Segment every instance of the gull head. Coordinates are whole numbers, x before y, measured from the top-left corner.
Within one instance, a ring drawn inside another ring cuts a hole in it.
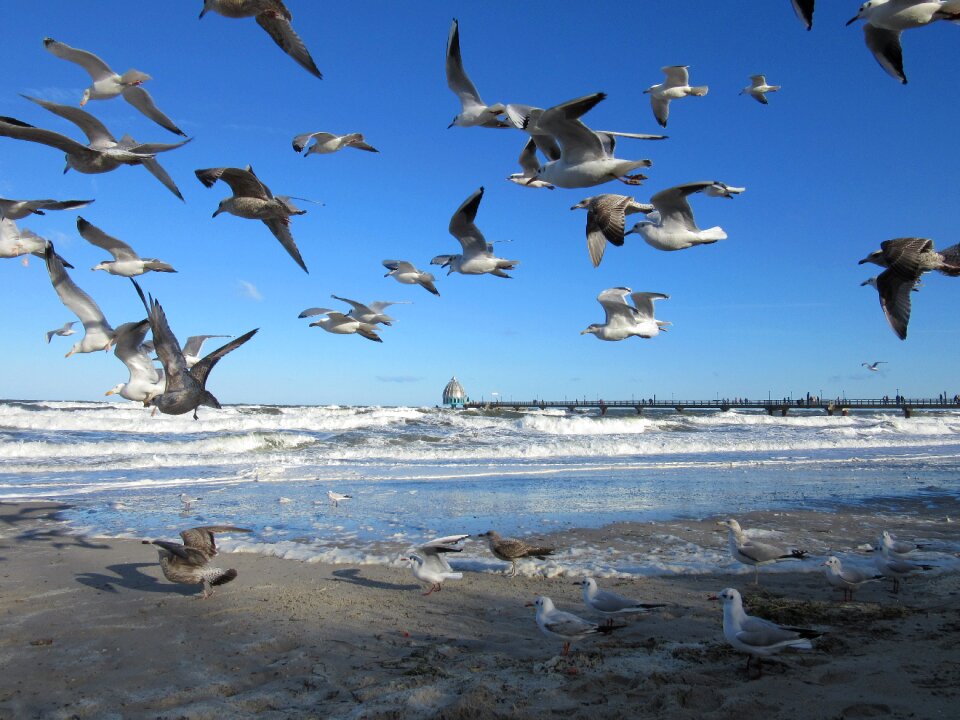
[[[860,19],[864,17],[866,13],[874,7],[886,3],[888,0],[868,0],[868,2],[863,3],[860,7],[856,15],[845,23],[847,27]]]
[[[66,153],[65,158],[65,166],[63,172],[64,175],[71,169],[72,165],[72,160],[70,155]]]
[[[109,261],[104,261],[91,268],[91,271],[104,270],[104,271],[108,270]]]
[[[716,525],[728,528],[738,534],[743,532],[741,527],[738,521],[734,519],[730,518],[722,521],[717,521]]]
[[[839,572],[841,568],[841,564],[839,559],[834,556],[829,556],[825,562],[821,563],[821,566],[827,567],[836,572]]]
[[[536,607],[538,613],[543,612],[549,612],[554,609],[554,605],[551,599],[545,596],[539,596],[532,602],[525,603],[525,607]]]
[[[216,217],[223,212],[226,212],[227,210],[225,206],[229,199],[229,198],[220,202],[216,210],[212,215],[212,217]]]
[[[79,105],[81,107],[85,106],[90,99],[91,89],[87,87],[83,92]]]
[[[726,588],[720,592],[717,597],[726,605],[742,600],[740,592],[733,588]]]
[[[577,586],[581,587],[585,590],[596,591],[597,587],[596,582],[593,578],[588,577],[574,583],[573,584]]]
[[[580,333],[581,335],[590,334],[595,334],[601,331],[604,326],[603,325],[594,323],[590,325]]]
[[[449,129],[455,126],[460,116],[459,117],[459,114],[454,117],[452,121],[447,127],[447,129]]]
[[[105,396],[107,396],[120,393],[124,386],[124,383],[119,383],[109,390],[105,392]]]
[[[651,227],[655,226],[655,223],[649,220],[641,220],[636,223],[628,230],[624,233],[624,237],[630,234],[638,234],[643,235],[643,228],[647,227]]]
[[[590,203],[595,197],[591,196],[582,200],[575,205],[571,206],[570,210],[581,209],[588,208]]]
[[[866,286],[868,285],[877,288],[877,276],[874,276],[867,279],[861,283],[861,286]]]
[[[869,262],[874,263],[881,266],[886,267],[887,263],[884,258],[882,249],[873,252],[858,262],[858,264],[863,264]]]

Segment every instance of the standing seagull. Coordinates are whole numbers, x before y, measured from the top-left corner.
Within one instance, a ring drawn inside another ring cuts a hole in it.
[[[708,86],[689,86],[689,66],[667,66],[660,69],[665,74],[666,79],[663,83],[652,86],[642,92],[650,95],[651,104],[654,115],[660,125],[666,128],[668,120],[671,100],[689,96],[705,96],[708,92]]]
[[[59,149],[66,154],[66,170],[73,169],[85,174],[98,174],[112,171],[123,165],[141,165],[157,178],[165,187],[183,201],[182,195],[173,180],[160,165],[155,156],[159,153],[177,149],[187,143],[190,139],[174,144],[152,143],[138,143],[127,134],[118,142],[105,126],[97,118],[81,109],[49,102],[24,95],[24,98],[77,125],[87,137],[89,145],[84,145],[60,133],[35,127],[17,119],[8,117],[0,117],[0,135],[45,145]]]
[[[75,48],[47,37],[43,41],[45,48],[55,56],[80,65],[91,77],[93,84],[84,90],[80,103],[81,108],[90,100],[106,100],[122,95],[125,100],[150,119],[171,132],[186,137],[185,133],[180,130],[173,121],[158,109],[149,93],[141,87],[142,83],[151,79],[151,76],[134,69],[130,69],[122,75],[115,73],[103,60],[93,53]]]
[[[861,363],[862,366],[873,372],[878,372],[879,370],[878,364],[887,364],[886,361],[876,361],[872,363],[867,363],[865,362]]]
[[[714,243],[727,238],[727,235],[719,225],[702,231],[696,224],[688,199],[689,195],[710,190],[715,194],[721,183],[710,181],[702,181],[675,186],[658,192],[651,197],[651,201],[660,217],[656,220],[645,219],[635,224],[625,235],[635,233],[640,234],[647,243],[657,249],[667,251],[681,250],[697,245]]]
[[[536,623],[545,636],[559,638],[564,641],[561,652],[564,656],[569,653],[571,642],[596,634],[607,634],[624,626],[602,625],[597,625],[569,612],[557,610],[550,598],[545,596],[540,596],[532,603],[525,604],[536,608]]]
[[[893,557],[901,557],[917,550],[928,547],[928,544],[919,544],[912,542],[899,540],[887,530],[883,530],[877,543],[885,555]]]
[[[574,584],[582,586],[584,603],[590,608],[595,611],[608,616],[607,625],[614,622],[610,616],[623,614],[646,613],[653,609],[667,606],[663,603],[643,603],[606,590],[600,589],[594,578],[587,578]]]
[[[147,311],[156,351],[164,367],[165,385],[163,393],[149,400],[149,404],[156,407],[162,414],[179,415],[193,411],[193,419],[198,419],[197,410],[200,405],[221,409],[220,402],[205,388],[210,372],[220,359],[249,340],[259,329],[252,330],[210,353],[188,370],[179,344],[169,325],[162,307],[159,302],[151,297],[148,302],[137,282],[131,279]]]
[[[762,104],[769,104],[765,93],[775,92],[780,90],[781,86],[767,84],[764,74],[750,75],[751,85],[741,90],[740,95],[746,93]]]
[[[791,0],[794,10],[798,17],[804,24],[809,32],[812,28],[815,0]]]
[[[738,522],[734,519],[721,520],[716,524],[729,529],[728,544],[730,552],[734,559],[741,563],[753,566],[755,570],[755,584],[759,584],[759,567],[785,560],[805,559],[807,555],[806,551],[794,549],[787,550],[751,539],[746,536]]]
[[[826,561],[821,565],[825,567],[825,576],[828,582],[835,587],[842,589],[843,593],[843,601],[852,601],[854,592],[862,585],[868,582],[882,580],[884,576],[880,574],[868,573],[858,568],[852,567],[844,567],[837,556],[829,556]]]
[[[322,75],[302,40],[291,26],[292,15],[281,0],[204,0],[204,4],[199,16],[201,20],[209,10],[228,18],[238,18],[255,17],[258,24],[268,33],[278,46],[306,70],[316,77],[322,79]]]
[[[848,26],[861,19],[865,20],[864,28],[865,40],[867,46],[883,69],[894,78],[906,85],[907,79],[904,72],[902,50],[900,37],[903,30],[922,27],[938,20],[960,22],[960,0],[870,0],[861,5],[857,14],[845,24]]]
[[[935,270],[952,277],[960,276],[960,245],[954,245],[940,252],[935,251],[932,240],[912,237],[888,240],[881,243],[881,249],[860,260],[859,264],[870,262],[888,268],[875,279],[882,309],[892,329],[901,340],[905,340],[911,311],[911,292],[924,273]]]
[[[32,214],[39,215],[45,215],[46,210],[60,210],[81,208],[95,201],[93,200],[70,200],[60,201],[48,199],[34,200],[15,200],[0,198],[0,219],[19,220]]]
[[[243,528],[223,525],[195,527],[181,532],[182,543],[154,540],[151,544],[158,546],[159,560],[164,577],[172,582],[184,584],[202,584],[203,588],[197,599],[205,599],[213,594],[212,586],[223,585],[237,578],[237,571],[233,569],[225,570],[212,566],[210,562],[218,553],[214,537],[214,533],[248,533],[253,531]]]
[[[81,217],[77,217],[77,229],[83,238],[94,245],[108,251],[113,257],[113,261],[102,261],[91,270],[104,270],[110,274],[126,277],[131,277],[143,274],[149,271],[172,273],[178,272],[170,265],[155,258],[140,258],[129,245],[107,234]]]
[[[345,148],[352,148],[376,153],[380,152],[365,142],[362,134],[354,133],[343,135],[336,135],[325,132],[304,133],[295,137],[292,142],[294,150],[300,153],[312,139],[314,143],[307,148],[304,157],[314,154],[329,154]]]
[[[146,408],[151,399],[164,392],[165,382],[163,372],[156,367],[143,346],[143,341],[150,328],[148,319],[138,322],[124,323],[116,329],[114,354],[122,361],[129,371],[129,378],[126,383],[119,383],[104,394],[108,395],[117,394],[124,398],[136,402],[142,402]]]
[[[435,278],[433,274],[419,270],[409,262],[400,260],[383,260],[381,264],[389,270],[383,277],[392,277],[399,282],[403,284],[418,284],[432,294],[438,296],[440,295],[434,284]]]
[[[666,294],[651,292],[632,292],[630,288],[618,287],[602,291],[596,299],[605,310],[605,324],[590,324],[580,335],[593,334],[599,339],[607,341],[618,341],[634,336],[648,339],[656,336],[671,323],[654,318],[654,304],[656,300],[670,298]],[[635,305],[629,305],[626,297],[630,297]]]
[[[615,194],[603,194],[584,199],[569,209],[587,209],[586,237],[589,256],[594,267],[598,267],[603,257],[607,242],[618,247],[624,244],[625,215],[639,213],[647,214],[655,210],[654,205],[639,203],[632,197]]]
[[[108,351],[114,342],[115,331],[108,323],[99,307],[90,296],[76,285],[65,271],[62,259],[54,252],[53,244],[48,242],[45,251],[46,265],[51,282],[62,303],[75,314],[83,325],[85,332],[84,337],[72,347],[65,357],[69,357],[75,353],[87,353],[101,350]]]
[[[506,112],[506,107],[500,103],[488,106],[482,101],[476,88],[464,70],[460,47],[458,21],[454,18],[449,32],[446,53],[446,75],[448,87],[458,96],[461,104],[461,112],[455,116],[448,128],[455,126],[468,127],[479,126],[497,128],[505,128],[511,126],[498,117]]]
[[[516,563],[520,558],[535,557],[541,560],[545,560],[547,556],[553,554],[556,549],[549,547],[531,545],[522,540],[511,538],[503,538],[496,532],[492,530],[477,536],[487,540],[489,548],[494,556],[501,560],[510,562],[512,566],[511,578],[516,575]]]
[[[463,254],[435,256],[430,263],[449,268],[448,275],[454,272],[471,275],[490,274],[505,278],[512,277],[504,271],[514,269],[519,261],[498,258],[493,254],[492,249],[474,222],[485,189],[481,187],[465,200],[452,216],[449,225],[449,232],[461,243]]]
[[[77,332],[71,328],[76,324],[76,321],[71,321],[66,323],[60,328],[46,332],[46,339],[49,344],[54,335],[61,336],[67,336],[75,334]]]
[[[718,594],[723,604],[723,634],[728,643],[735,649],[748,654],[747,673],[753,656],[757,658],[758,673],[762,672],[761,658],[777,653],[786,648],[810,650],[813,646],[811,641],[821,636],[820,632],[805,628],[781,626],[767,620],[746,614],[743,608],[741,594],[736,589],[726,588]]]
[[[419,580],[430,585],[430,589],[422,594],[426,596],[442,589],[442,584],[445,580],[462,579],[463,575],[460,571],[455,573],[444,555],[448,553],[461,552],[462,548],[455,546],[470,535],[455,535],[435,539],[423,545],[418,548],[419,553],[409,553],[407,557],[400,558],[404,561],[410,562],[414,576]]]
[[[213,216],[226,212],[242,218],[261,220],[271,231],[288,253],[304,271],[308,271],[289,229],[291,215],[302,215],[306,212],[295,207],[288,196],[274,196],[269,189],[254,173],[252,168],[248,165],[246,169],[222,167],[196,170],[195,174],[204,186],[211,187],[219,179],[228,184],[233,192],[232,196],[221,201]]]
[[[901,580],[916,572],[933,570],[935,566],[930,565],[913,563],[893,553],[889,553],[885,548],[879,547],[875,555],[875,566],[878,572],[886,578],[893,580],[892,592],[896,594],[900,589]]]

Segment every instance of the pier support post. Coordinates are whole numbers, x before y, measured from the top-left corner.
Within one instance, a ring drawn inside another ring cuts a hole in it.
[[[904,417],[908,419],[912,417],[912,408],[904,405],[903,410]]]
[[[683,413],[685,408],[684,406],[678,405],[679,406],[675,406],[675,410],[679,413]]]
[[[642,415],[642,410],[643,410],[642,406],[638,405],[635,406],[635,407],[637,415]]]

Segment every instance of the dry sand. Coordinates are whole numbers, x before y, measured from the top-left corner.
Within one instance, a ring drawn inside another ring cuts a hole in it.
[[[196,588],[170,584],[161,575],[154,549],[132,540],[101,540],[70,535],[51,504],[0,504],[0,718],[515,718],[727,718],[764,720],[810,718],[957,718],[960,712],[960,573],[938,572],[911,579],[898,596],[886,584],[874,583],[858,591],[856,603],[839,603],[819,572],[761,572],[761,587],[751,586],[752,575],[691,575],[604,581],[602,585],[639,598],[672,603],[668,609],[632,621],[610,638],[582,640],[568,657],[559,656],[560,642],[541,635],[525,602],[548,594],[560,608],[590,617],[571,578],[512,577],[474,572],[425,598],[409,571],[389,567],[310,564],[257,555],[223,554],[218,564],[239,569],[239,578],[205,601],[193,600]],[[946,522],[946,516],[960,517],[960,502],[948,497],[817,512],[755,513],[738,517],[745,527],[776,528],[817,552],[854,549],[886,527],[903,537],[933,538],[954,549],[960,546],[960,523]],[[748,611],[782,622],[810,625],[827,632],[812,653],[785,653],[765,663],[761,678],[744,675],[745,658],[723,642],[720,606],[708,596],[729,585],[742,590]],[[622,524],[598,530],[569,531],[548,538],[556,544],[584,539],[650,546],[663,533],[721,547],[725,537],[707,520]]]

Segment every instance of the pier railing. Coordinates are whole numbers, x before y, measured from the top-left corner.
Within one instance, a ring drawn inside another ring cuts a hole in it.
[[[582,409],[598,409],[603,416],[610,410],[628,408],[641,415],[644,410],[663,409],[681,412],[688,410],[703,410],[726,411],[737,409],[763,409],[770,415],[786,416],[789,411],[822,411],[830,415],[838,414],[845,415],[851,410],[875,410],[900,412],[909,419],[915,410],[960,410],[960,398],[903,398],[855,399],[842,397],[831,399],[809,398],[766,400],[721,399],[709,400],[665,400],[656,398],[623,400],[582,399],[547,400],[543,399],[472,401],[461,406],[466,409],[510,409],[518,411],[524,409],[563,409],[572,412]]]

